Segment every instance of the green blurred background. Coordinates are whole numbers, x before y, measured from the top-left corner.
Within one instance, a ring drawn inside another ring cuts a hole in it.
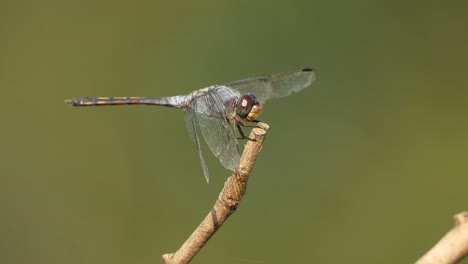
[[[188,1],[45,1],[2,1],[0,5],[0,72],[1,104],[0,263],[161,263],[161,254],[176,250],[211,208],[229,172],[210,153],[206,153],[212,177],[210,185],[205,183],[195,149],[184,128],[183,113],[174,109],[140,106],[73,108],[62,103],[65,99],[80,96],[156,96],[184,94],[209,85],[307,67],[317,69],[317,80],[314,85],[291,97],[269,101],[260,117],[272,127],[250,179],[248,191],[239,209],[196,257],[194,263],[412,263],[429,249],[452,225],[452,214],[468,209],[467,189],[468,72],[468,2],[460,1]]]

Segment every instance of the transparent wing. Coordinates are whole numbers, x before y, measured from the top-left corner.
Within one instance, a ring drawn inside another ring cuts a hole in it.
[[[197,98],[194,103],[195,114],[198,124],[208,146],[212,152],[219,160],[224,167],[232,171],[233,171],[237,168],[240,158],[240,151],[236,136],[230,121],[226,115],[226,110],[222,100],[215,90],[209,90],[205,95]]]
[[[284,97],[301,90],[310,85],[315,79],[315,72],[311,69],[303,69],[293,72],[281,73],[268,76],[260,77],[238,81],[221,85],[231,88],[240,92],[241,94],[250,93],[254,94],[262,104],[269,99],[272,98]]]
[[[197,122],[195,113],[194,108],[190,107],[186,109],[184,118],[185,120],[186,127],[190,136],[195,144],[196,146],[200,161],[201,166],[207,183],[209,183],[209,174],[207,166],[203,155],[199,137],[199,132],[197,128]]]

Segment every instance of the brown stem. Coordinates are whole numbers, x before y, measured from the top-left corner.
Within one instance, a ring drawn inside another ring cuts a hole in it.
[[[162,256],[165,264],[178,264],[189,263],[232,213],[234,213],[240,201],[246,190],[248,177],[252,169],[258,153],[261,149],[263,141],[269,128],[267,124],[258,122],[257,127],[253,128],[249,137],[256,140],[248,140],[240,160],[238,168],[225,182],[224,187],[210,212],[180,248],[174,253],[167,253]]]
[[[417,264],[430,264],[455,263],[459,261],[468,254],[468,212],[463,212],[458,214],[454,215],[455,226],[430,250],[415,263]]]

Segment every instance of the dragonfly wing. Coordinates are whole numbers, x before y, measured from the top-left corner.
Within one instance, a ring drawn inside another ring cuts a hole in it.
[[[304,69],[293,72],[281,73],[268,76],[260,77],[238,81],[222,85],[238,91],[242,94],[250,93],[254,94],[261,103],[265,103],[268,99],[273,98],[285,97],[295,92],[298,92],[311,84],[315,79],[315,72],[311,69]]]
[[[233,171],[237,168],[240,158],[240,151],[236,136],[234,129],[226,115],[226,110],[223,102],[215,90],[210,90],[203,96],[198,97],[195,103],[195,113],[198,124],[206,142],[211,151],[224,167],[232,171]]]
[[[201,166],[207,183],[209,183],[209,172],[203,155],[202,148],[200,143],[199,132],[197,128],[197,122],[196,118],[195,111],[192,107],[190,107],[186,109],[184,118],[185,120],[186,127],[190,136],[195,144],[196,146],[200,161]]]

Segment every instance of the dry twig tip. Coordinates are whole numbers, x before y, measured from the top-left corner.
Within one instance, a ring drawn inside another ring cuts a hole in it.
[[[162,256],[165,264],[188,264],[233,212],[234,213],[238,206],[242,197],[245,193],[247,186],[247,181],[257,156],[261,148],[269,126],[265,123],[260,122],[251,132],[249,137],[255,140],[248,140],[245,147],[237,170],[227,179],[221,192],[213,207],[201,223],[179,249],[174,253],[169,253]]]

